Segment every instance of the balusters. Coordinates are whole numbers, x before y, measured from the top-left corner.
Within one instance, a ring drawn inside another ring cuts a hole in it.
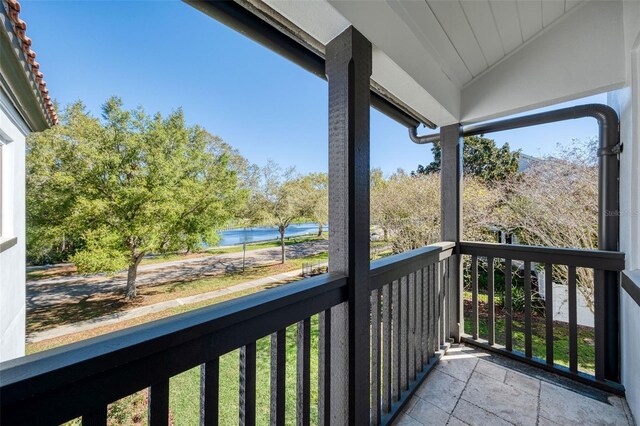
[[[399,400],[400,396],[400,316],[400,285],[397,280],[392,283],[392,338],[393,342],[392,359],[392,401],[395,402]]]
[[[331,311],[327,310],[319,313],[319,336],[318,347],[319,347],[318,362],[318,425],[329,426],[331,421],[330,406],[331,382]]]
[[[512,290],[512,259],[505,259],[505,282],[504,280],[505,292],[505,344],[506,350],[511,351],[512,349],[512,338],[513,334],[512,323],[513,313]]]
[[[380,361],[381,357],[380,348],[380,290],[373,290],[370,295],[371,315],[371,402],[370,400],[371,411],[370,415],[371,423],[375,425],[379,423],[381,417],[380,394]]]
[[[411,273],[408,277],[408,333],[407,354],[408,364],[407,362],[408,378],[409,383],[415,380],[415,335],[416,331],[415,326],[416,305],[415,290],[415,275]]]
[[[240,349],[240,371],[239,414],[240,426],[255,426],[256,406],[255,396],[256,394],[256,342],[248,344]]]
[[[545,338],[546,348],[546,362],[549,366],[554,364],[554,352],[553,313],[553,264],[546,263],[545,268],[545,330],[546,334]]]
[[[435,278],[434,282],[435,292],[434,296],[435,308],[435,328],[434,332],[435,346],[436,351],[440,349],[442,335],[441,334],[442,313],[441,292],[441,266],[439,262],[438,262],[433,265],[434,269],[434,274]]]
[[[605,272],[602,270],[594,270],[594,330],[595,336],[594,340],[595,350],[595,376],[597,380],[605,380],[605,361],[606,355],[605,332],[606,325],[605,308]]]
[[[575,266],[568,266],[568,302],[569,310],[568,308],[569,320],[569,358],[570,370],[575,373],[577,369],[577,295],[576,274],[576,270]]]
[[[82,416],[82,426],[106,426],[107,422],[107,407],[106,405],[90,413],[86,414]]]
[[[414,351],[415,357],[415,371],[422,371],[422,367],[424,363],[422,348],[423,336],[422,330],[423,320],[423,307],[422,284],[422,270],[418,270],[415,274],[415,291],[414,295],[416,303],[415,322],[415,330],[416,334]]]
[[[437,349],[438,344],[437,331],[437,296],[436,277],[437,279],[436,265],[434,264],[430,266],[430,275],[431,281],[429,298],[430,300],[430,316],[429,320],[430,336],[430,343],[429,347],[430,353],[430,357],[434,356]]]
[[[494,257],[487,257],[487,276],[488,306],[488,321],[487,325],[488,331],[488,345],[495,345],[495,305],[494,276]]]
[[[471,269],[472,291],[472,338],[477,341],[479,334],[479,323],[478,300],[478,263],[477,256],[473,255],[471,261]]]
[[[297,323],[297,382],[297,396],[296,401],[297,425],[308,426],[310,423],[310,335],[310,319],[307,318]]]
[[[285,389],[286,367],[286,329],[282,329],[271,335],[271,353],[270,376],[271,395],[270,396],[270,420],[272,425],[285,425],[285,397],[286,393]]]
[[[148,416],[148,424],[151,426],[164,426],[168,425],[169,409],[169,379],[167,378],[153,385],[149,389]]]
[[[430,280],[429,267],[422,269],[422,294],[423,304],[422,327],[422,352],[423,362],[426,363],[430,360],[429,347],[429,341],[430,337],[429,328],[430,324],[429,320],[430,310],[429,303],[430,301],[429,296]]]
[[[392,349],[391,344],[392,340],[391,335],[391,307],[392,303],[391,298],[391,284],[387,284],[383,287],[382,294],[382,334],[383,338],[382,347],[383,351],[382,368],[382,381],[383,385],[382,396],[382,411],[387,414],[390,410],[392,401],[391,396],[392,377],[391,376],[391,355]]]
[[[524,276],[524,286],[525,308],[525,353],[526,357],[532,357],[532,308],[531,303],[532,299],[531,290],[531,261],[525,261],[523,270]]]
[[[401,278],[400,283],[400,298],[399,296],[400,304],[400,364],[400,392],[404,391],[408,386],[408,329],[409,331],[408,322],[408,303],[407,276]]]
[[[219,400],[219,358],[215,357],[213,360],[201,365],[200,374],[200,426],[218,426]]]

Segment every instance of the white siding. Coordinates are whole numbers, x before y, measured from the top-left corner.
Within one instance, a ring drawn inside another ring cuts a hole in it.
[[[3,198],[2,215],[3,227],[0,243],[16,238],[18,242],[0,253],[0,362],[24,355],[25,345],[25,140],[26,128],[6,98],[0,92],[0,126],[2,138],[5,144],[2,148],[2,190]]]

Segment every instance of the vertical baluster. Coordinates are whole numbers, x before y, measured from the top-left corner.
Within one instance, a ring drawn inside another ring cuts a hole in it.
[[[604,335],[606,327],[605,306],[605,272],[602,270],[594,270],[594,319],[595,337],[594,341],[595,349],[595,376],[597,380],[605,380],[605,366],[606,348]]]
[[[383,368],[382,379],[383,386],[382,391],[382,410],[384,414],[390,412],[391,402],[391,325],[391,305],[390,290],[391,284],[387,284],[383,286],[382,295],[382,300],[383,340],[382,345],[383,355],[382,364]]]
[[[330,403],[331,381],[331,311],[327,310],[319,313],[319,318],[318,367],[318,426],[329,426],[331,422]]]
[[[477,256],[472,255],[471,262],[472,296],[472,337],[474,340],[478,339],[479,333],[479,323],[478,300],[478,267]]]
[[[435,350],[440,350],[441,340],[441,318],[442,314],[441,307],[441,266],[439,261],[434,264],[434,284],[435,320],[434,341],[435,339]]]
[[[545,264],[545,329],[546,335],[545,339],[546,349],[546,362],[549,366],[554,364],[554,344],[553,321],[553,264]]]
[[[408,322],[408,298],[407,277],[405,276],[400,279],[400,318],[400,324],[401,328],[400,333],[400,344],[401,342],[400,353],[401,366],[400,373],[400,387],[401,391],[407,389],[408,385],[408,329],[409,331]]]
[[[450,275],[451,259],[450,257],[444,260],[446,272],[444,281],[445,297],[445,308],[446,316],[444,317],[445,339],[449,339],[451,336],[450,327],[450,323],[449,319],[451,315],[455,315],[455,313],[450,312],[450,297],[451,299],[450,290]]]
[[[512,297],[512,259],[505,259],[505,280],[504,284],[505,288],[505,344],[506,350],[511,351],[512,349],[512,338],[513,334],[512,325],[513,310]]]
[[[107,405],[104,406],[90,413],[88,413],[82,416],[82,426],[107,426]]]
[[[423,340],[422,326],[423,322],[423,312],[422,277],[422,269],[419,269],[415,274],[415,280],[416,286],[415,290],[416,310],[416,323],[415,330],[416,328],[415,351],[415,371],[421,371],[424,363],[422,354]]]
[[[255,426],[256,407],[255,403],[256,387],[256,345],[254,341],[240,349],[240,372],[239,377],[240,381],[239,404],[239,422],[240,426]]]
[[[532,321],[531,314],[532,316],[531,301],[531,261],[524,261],[524,285],[525,307],[525,354],[528,358],[532,356]]]
[[[576,274],[576,270],[575,266],[569,266],[568,271],[568,280],[569,326],[569,356],[570,370],[575,373],[577,369],[577,295]]]
[[[415,327],[415,322],[416,318],[415,314],[416,310],[415,285],[415,276],[413,273],[408,276],[408,341],[407,348],[408,364],[407,368],[408,372],[408,382],[415,380],[415,336],[416,332]]]
[[[401,344],[400,333],[400,292],[401,292],[399,283],[397,280],[392,283],[392,335],[393,342],[392,359],[392,398],[394,402],[399,400],[400,390],[400,348]]]
[[[422,289],[423,307],[422,332],[423,336],[422,341],[422,357],[425,364],[429,361],[429,297],[428,299],[429,291],[429,267],[427,267],[422,269]]]
[[[270,425],[285,425],[285,396],[286,360],[286,329],[281,329],[271,335],[271,354],[270,377],[271,394],[270,398]]]
[[[371,293],[371,418],[371,423],[375,425],[379,424],[381,419],[380,392],[380,369],[381,371],[380,360],[381,356],[380,351],[380,296],[381,290],[373,290]]]
[[[217,357],[201,365],[200,376],[200,426],[218,426],[219,384],[219,358]]]
[[[151,426],[164,426],[168,425],[169,409],[169,379],[167,378],[153,385],[149,389],[148,416],[148,424]]]
[[[488,322],[487,326],[488,330],[488,345],[495,345],[495,301],[494,278],[494,257],[487,257],[488,271],[487,270],[488,275]]]
[[[433,357],[438,349],[437,324],[437,282],[437,263],[431,264],[430,278],[431,276],[430,297],[430,306],[431,310],[430,321],[430,353]]]
[[[307,318],[297,323],[297,395],[296,401],[297,425],[302,426],[308,426],[310,423],[310,318]]]
[[[445,325],[448,321],[447,320],[447,307],[446,303],[447,283],[445,280],[446,274],[446,265],[445,261],[441,261],[438,263],[439,267],[439,275],[438,279],[439,287],[439,335],[440,337],[439,344],[442,345],[444,344],[447,337],[445,334]]]

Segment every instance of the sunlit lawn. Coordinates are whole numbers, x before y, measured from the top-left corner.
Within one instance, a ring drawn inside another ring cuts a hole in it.
[[[594,328],[578,326],[578,369],[589,374],[594,374],[595,369]],[[569,330],[567,324],[555,321],[554,326],[554,363],[569,367]],[[546,359],[546,335],[545,320],[543,315],[534,315],[532,319],[532,356],[542,359]],[[513,333],[512,338],[514,350],[524,352],[525,344],[524,323],[521,315],[515,317],[512,324]],[[479,334],[481,338],[486,339],[488,335],[487,316],[484,314],[487,296],[479,294]],[[505,345],[505,320],[501,308],[496,307],[495,335],[497,344]],[[465,333],[472,334],[471,312],[468,307],[470,299],[465,296],[467,300],[465,311]]]
[[[287,260],[285,264],[277,264],[248,268],[245,272],[239,271],[191,280],[178,280],[164,284],[142,286],[138,289],[139,299],[134,302],[125,302],[121,293],[90,295],[76,302],[48,306],[41,308],[30,310],[27,316],[27,332],[30,333],[43,330],[57,326],[95,318],[108,314],[138,307],[221,289],[249,281],[286,272],[301,270],[304,263],[314,263],[326,261],[328,257],[327,252],[301,258]]]

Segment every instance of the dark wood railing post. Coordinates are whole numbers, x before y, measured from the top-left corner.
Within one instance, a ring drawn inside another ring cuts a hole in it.
[[[370,79],[372,68],[372,54],[371,43],[353,27],[349,27],[326,46],[326,70],[329,94],[329,221],[331,229],[329,241],[329,271],[343,273],[348,276],[348,309],[338,306],[332,310],[331,357],[331,424],[369,424],[369,361],[369,321],[370,301],[368,283],[370,263],[369,259],[370,237],[369,221]],[[343,325],[348,324],[348,331]],[[347,388],[348,395],[343,394]]]
[[[462,175],[462,162],[463,146],[462,129],[459,123],[441,127],[440,132],[441,158],[441,237],[443,241],[451,241],[457,243],[456,251],[450,260],[450,268],[448,288],[449,299],[448,314],[449,328],[451,336],[456,342],[460,342],[460,337],[464,330],[463,303],[463,281],[461,257],[458,246],[461,240],[462,230],[462,190],[463,186]]]

